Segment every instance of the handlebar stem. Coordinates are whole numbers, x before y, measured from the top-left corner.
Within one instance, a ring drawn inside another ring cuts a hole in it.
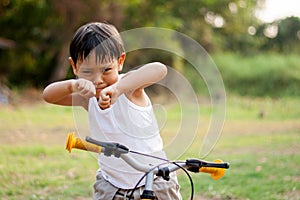
[[[153,190],[152,186],[153,186],[154,175],[153,171],[149,171],[146,176],[145,186],[145,190],[151,191]]]

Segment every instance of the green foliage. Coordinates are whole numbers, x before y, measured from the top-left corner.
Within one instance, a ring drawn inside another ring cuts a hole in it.
[[[214,55],[213,58],[221,73],[226,88],[228,92],[234,92],[241,95],[260,96],[280,97],[283,96],[299,96],[300,94],[299,88],[300,82],[300,58],[296,55],[286,55],[272,54],[256,55],[251,57],[247,57],[239,55],[229,54],[221,54],[217,55]]]
[[[300,18],[294,17],[290,17],[280,21],[280,23],[278,25],[278,34],[274,43],[278,43],[277,44],[279,47],[280,52],[286,52],[284,53],[291,52],[299,52],[300,48],[299,49],[300,39],[300,31],[299,33],[300,27]],[[295,43],[295,41],[299,41]]]
[[[149,26],[168,28],[178,31],[192,38],[198,42],[210,53],[237,52],[243,55],[255,55],[265,51],[284,53],[299,52],[299,19],[295,17],[276,22],[278,26],[278,37],[270,39],[264,35],[264,30],[269,24],[260,24],[253,13],[258,1],[225,0],[221,1],[213,0],[196,0],[187,2],[183,0],[166,1],[158,0],[151,1],[143,0],[136,0],[127,2],[121,1],[75,0],[71,3],[67,0],[0,0],[0,39],[5,38],[15,41],[16,47],[9,49],[0,49],[0,82],[6,81],[5,83],[10,86],[24,87],[29,86],[42,87],[53,81],[70,77],[68,59],[68,45],[75,30],[84,23],[92,21],[102,21],[112,23],[121,31],[128,30],[133,28]],[[271,78],[258,77],[264,74],[253,74],[256,78],[250,77],[238,77],[245,85],[254,84],[259,80],[263,90],[252,92],[260,95],[267,90],[277,87],[281,90],[293,83],[297,84],[298,78],[290,80],[283,80],[278,74],[287,71],[280,67],[279,71],[275,70],[277,74]],[[158,59],[162,62],[176,68],[172,64],[176,63],[174,56],[153,51],[146,54],[137,52],[133,59],[128,57],[128,64],[140,65],[147,61]],[[253,36],[248,33],[249,26],[257,28],[257,33]],[[184,52],[192,51],[182,42],[181,47]],[[293,93],[289,88],[287,94]],[[227,83],[228,87],[233,88],[231,84]],[[268,67],[265,71],[272,72]],[[228,75],[223,70],[224,76]]]
[[[284,54],[289,54],[294,52],[299,52],[300,31],[300,18],[296,17],[288,17],[288,18],[273,22],[274,23],[263,24],[258,27],[257,35],[253,38],[260,40],[261,42],[259,49],[263,51],[273,51],[278,52]],[[265,31],[271,27],[275,28],[274,29],[274,35],[271,34],[269,37],[263,37],[261,36],[265,35]]]
[[[124,10],[129,15],[125,23],[127,29],[146,26],[155,26],[174,29],[191,37],[197,41],[209,52],[219,49],[234,50],[241,47],[245,36],[248,35],[247,30],[249,26],[254,24],[256,20],[251,14],[256,5],[255,1],[246,1],[230,0],[217,1],[205,0],[196,0],[187,2],[183,0],[167,1],[151,1],[142,0],[138,1],[135,1]],[[230,5],[235,6],[236,12],[229,9]],[[217,24],[218,19],[223,20],[223,24]]]
[[[1,9],[1,16],[0,21],[1,31],[0,36],[6,38],[10,39],[16,42],[16,47],[9,50],[2,50],[0,56],[0,76],[6,76],[9,84],[15,86],[31,86],[40,87],[45,85],[52,77],[58,67],[61,68],[67,59],[68,55],[68,49],[67,47],[75,29],[84,22],[91,21],[94,17],[98,18],[100,12],[94,12],[99,10],[102,5],[96,0],[90,0],[86,1],[76,0],[71,5],[69,1],[53,0],[14,0],[10,1],[3,1]]]
[[[35,79],[41,83],[47,74],[42,73],[36,69],[38,69],[45,66],[45,62],[49,62],[48,66],[54,63],[46,57],[53,58],[53,50],[52,52],[47,43],[51,41],[51,31],[48,23],[45,23],[45,19],[51,15],[50,8],[45,0],[39,1],[29,0],[31,1],[24,1],[17,0],[13,1],[8,1],[8,3],[5,7],[5,11],[0,18],[1,27],[6,27],[1,30],[1,36],[3,36],[13,40],[16,42],[16,47],[13,49],[0,55],[0,69],[8,72],[8,80],[13,84],[23,84],[29,81],[25,79]]]

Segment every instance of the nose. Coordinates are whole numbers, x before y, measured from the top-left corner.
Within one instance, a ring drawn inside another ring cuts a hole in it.
[[[93,83],[96,85],[102,84],[103,83],[103,79],[101,74],[97,74],[95,78],[94,79]]]

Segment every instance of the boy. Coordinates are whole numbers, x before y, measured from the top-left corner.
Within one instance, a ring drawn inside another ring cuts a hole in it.
[[[125,52],[122,40],[118,32],[114,26],[108,24],[95,22],[87,24],[80,27],[75,34],[70,45],[70,61],[73,71],[77,78],[53,83],[46,87],[43,93],[43,97],[46,102],[60,105],[73,106],[81,106],[87,110],[89,115],[90,134],[94,138],[102,141],[117,142],[125,145],[130,149],[148,154],[164,156],[162,141],[160,136],[159,131],[149,98],[145,92],[144,88],[159,81],[165,77],[167,72],[166,66],[158,62],[146,64],[138,69],[129,72],[125,74],[118,74],[122,69],[125,59]],[[144,174],[135,170],[122,160],[118,158],[109,157],[99,154],[98,160],[100,168],[97,174],[97,180],[94,186],[94,199],[105,200],[111,200],[126,199],[138,181]],[[181,199],[178,186],[176,175],[172,174],[170,181],[165,181],[160,178],[156,178],[154,182],[153,187],[156,197],[160,200],[172,200]],[[142,183],[134,193],[134,199],[139,199],[139,192],[143,186]]]

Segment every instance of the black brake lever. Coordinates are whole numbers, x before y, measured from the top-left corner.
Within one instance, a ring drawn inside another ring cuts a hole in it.
[[[118,143],[116,143],[102,142],[94,139],[88,136],[86,136],[86,141],[99,146],[103,147],[103,151],[104,155],[109,156],[114,155],[116,157],[120,157],[121,154],[124,154],[129,152],[129,148],[128,148],[125,146]]]
[[[210,167],[221,168],[228,169],[230,165],[229,164],[228,162],[223,162],[219,163],[215,162],[210,162],[204,161],[197,159],[187,159],[186,162],[186,164],[192,168],[195,167],[199,169],[199,168],[204,167]]]

